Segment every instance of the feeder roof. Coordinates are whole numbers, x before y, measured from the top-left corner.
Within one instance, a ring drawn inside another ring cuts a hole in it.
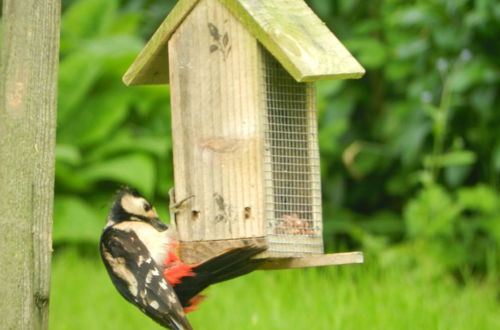
[[[270,52],[297,81],[302,82],[335,79],[359,78],[365,73],[364,69],[318,17],[314,13],[303,0],[218,0],[231,11],[257,40]],[[168,65],[168,41],[177,28],[200,0],[180,0],[163,22],[125,74],[123,78],[126,85],[159,84],[165,84],[169,82]]]

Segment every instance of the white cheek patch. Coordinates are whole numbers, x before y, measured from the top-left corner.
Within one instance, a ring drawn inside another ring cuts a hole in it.
[[[137,197],[130,195],[124,195],[121,200],[121,205],[125,211],[132,214],[141,215],[146,215],[144,209],[144,205],[146,202],[143,198]]]

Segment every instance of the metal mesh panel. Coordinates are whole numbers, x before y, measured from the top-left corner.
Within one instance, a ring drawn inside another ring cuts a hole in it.
[[[264,75],[263,81],[265,137],[265,174],[267,227],[269,251],[291,256],[303,253],[323,253],[319,152],[317,142],[317,128],[315,104],[315,92],[313,83],[297,83],[265,48],[261,47]]]

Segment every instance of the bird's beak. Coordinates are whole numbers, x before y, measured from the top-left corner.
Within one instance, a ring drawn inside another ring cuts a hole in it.
[[[160,232],[162,232],[168,229],[168,226],[164,223],[158,218],[151,218],[149,222],[154,228]]]

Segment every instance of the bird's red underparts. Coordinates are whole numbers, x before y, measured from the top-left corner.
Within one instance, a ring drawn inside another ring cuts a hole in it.
[[[193,272],[192,268],[197,266],[197,264],[189,265],[182,263],[178,256],[177,252],[179,247],[178,243],[172,243],[169,249],[164,265],[165,268],[163,272],[164,276],[171,286],[175,288],[176,285],[182,282],[182,278],[189,276],[189,277],[196,276],[196,273]],[[189,306],[184,308],[184,313],[188,313],[196,310],[198,305],[206,297],[203,295],[197,295],[189,300]]]

